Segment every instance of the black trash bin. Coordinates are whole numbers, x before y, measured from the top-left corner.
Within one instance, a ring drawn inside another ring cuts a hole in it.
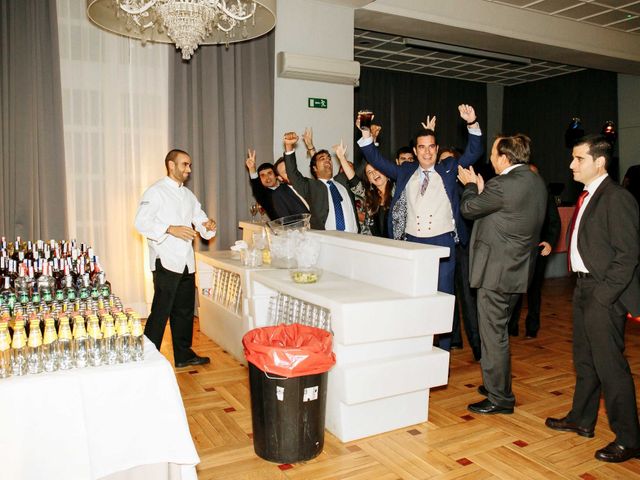
[[[260,328],[248,332],[243,339],[245,354],[249,363],[249,371],[254,449],[257,455],[266,460],[278,463],[294,463],[311,459],[320,454],[323,448],[326,405],[327,375],[335,360],[331,345],[332,338],[330,333],[317,328],[294,324]]]

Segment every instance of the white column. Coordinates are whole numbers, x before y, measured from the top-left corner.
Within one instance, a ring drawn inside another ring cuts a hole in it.
[[[276,58],[274,104],[274,158],[281,156],[283,151],[282,136],[286,131],[294,131],[301,135],[305,127],[313,127],[315,148],[331,150],[331,146],[343,139],[349,148],[349,158],[353,158],[353,86],[313,81],[284,78],[277,78],[277,54],[282,51],[293,53],[335,58],[345,60],[353,60],[354,9],[313,0],[278,0],[277,11],[278,20],[275,35],[275,52]],[[305,175],[309,174],[309,161],[301,138],[296,152],[300,170]],[[327,108],[308,108],[308,98],[321,98],[327,100]],[[337,162],[333,170],[337,172]]]

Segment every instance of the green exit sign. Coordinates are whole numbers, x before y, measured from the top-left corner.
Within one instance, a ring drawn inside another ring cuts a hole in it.
[[[319,98],[308,98],[308,107],[311,108],[321,108],[326,109],[327,107],[327,99]]]

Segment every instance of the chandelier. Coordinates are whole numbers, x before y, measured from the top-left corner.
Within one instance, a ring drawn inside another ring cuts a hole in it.
[[[99,26],[119,34],[153,42],[174,43],[182,52],[182,58],[188,61],[200,44],[226,44],[251,39],[267,33],[275,26],[275,0],[87,0],[87,13],[90,19]]]

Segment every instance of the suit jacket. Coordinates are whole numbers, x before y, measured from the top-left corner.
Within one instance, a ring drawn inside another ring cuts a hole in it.
[[[482,193],[478,194],[477,184],[471,183],[467,184],[463,192],[461,202],[461,212],[467,218],[475,220],[470,241],[470,285],[474,288],[483,288],[504,293],[522,293],[526,292],[534,271],[541,229],[546,213],[547,192],[543,181],[539,175],[530,171],[527,165],[520,165],[503,175],[498,175],[487,182]]]
[[[635,316],[640,315],[640,286],[639,267],[640,243],[638,206],[633,196],[607,176],[599,186],[588,203],[580,221],[577,239],[577,247],[583,262],[598,284],[594,295],[597,301],[605,306],[612,306],[620,313],[630,312]]]
[[[311,217],[310,225],[312,229],[324,230],[329,210],[329,195],[325,183],[318,179],[305,177],[298,169],[295,153],[284,155],[287,174],[292,185],[305,199],[309,205],[310,209]],[[343,185],[346,189],[353,208],[354,216],[356,211],[355,199],[353,194],[351,188],[356,186],[360,180],[356,175],[349,181],[344,173],[338,173],[332,180]],[[359,223],[356,217],[355,222],[359,229]]]
[[[259,177],[250,179],[250,183],[253,195],[256,200],[265,210],[269,218],[272,220],[286,216],[296,214],[309,213],[309,211],[301,200],[297,196],[288,185],[281,182],[277,188],[271,189],[263,185]]]
[[[464,222],[460,214],[460,200],[456,184],[458,164],[467,167],[475,163],[483,153],[481,136],[469,134],[468,143],[464,153],[460,158],[456,159],[452,156],[435,165],[434,169],[442,178],[447,195],[451,204],[452,212],[460,242],[466,243],[468,239],[468,233]],[[419,166],[419,162],[406,162],[400,165],[385,159],[376,147],[372,143],[360,148],[367,162],[396,182],[396,189],[390,205],[390,212],[394,212],[394,208],[406,189],[408,182]],[[387,219],[389,236],[393,238],[399,238],[405,232],[393,232],[398,228],[398,224],[394,224],[393,214],[389,214]]]

